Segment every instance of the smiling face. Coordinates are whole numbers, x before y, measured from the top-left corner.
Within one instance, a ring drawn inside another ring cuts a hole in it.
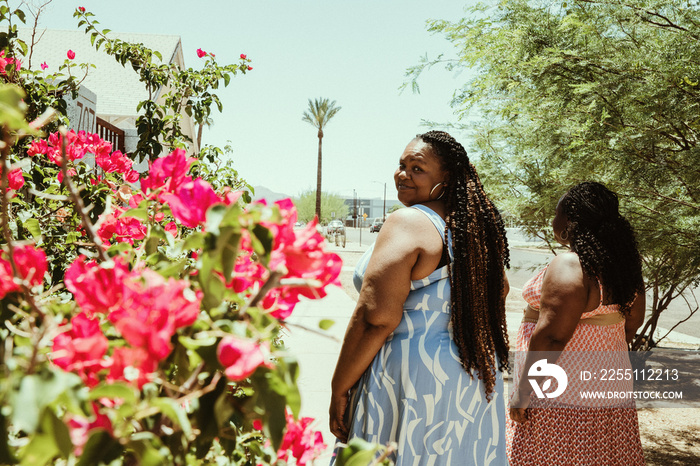
[[[552,227],[554,235],[556,241],[565,246],[568,246],[570,242],[570,239],[567,232],[566,239],[563,239],[561,235],[568,227],[569,222],[567,217],[563,210],[562,203],[563,200],[566,195],[564,195],[559,201],[556,207],[555,216],[552,221]]]
[[[427,144],[418,138],[411,141],[406,148],[400,158],[398,167],[394,175],[399,201],[407,206],[428,202],[436,199],[441,193],[445,186],[435,188],[431,197],[431,192],[436,185],[447,181],[447,171],[443,169],[439,158],[429,144]]]

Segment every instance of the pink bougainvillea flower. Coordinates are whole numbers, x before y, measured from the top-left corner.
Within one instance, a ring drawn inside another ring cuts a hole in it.
[[[296,209],[290,199],[284,199],[276,202],[284,220],[279,224],[264,223],[264,226],[272,231],[275,238],[274,247],[269,265],[271,270],[287,270],[284,278],[305,279],[314,286],[299,287],[298,294],[310,298],[320,298],[326,295],[325,286],[329,284],[339,284],[338,279],[342,266],[342,261],[338,255],[324,250],[325,240],[316,228],[317,220],[310,222],[305,228],[298,230],[293,229],[297,218]]]
[[[110,371],[107,377],[107,381],[125,381],[135,384],[138,388],[142,388],[145,383],[149,382],[152,378],[151,374],[156,371],[158,362],[143,348],[118,347],[114,351],[112,357],[112,363],[110,367]]]
[[[135,241],[145,238],[147,232],[147,228],[138,218],[122,216],[125,210],[120,208],[116,208],[114,213],[100,216],[101,223],[97,232],[104,244],[111,244],[113,241],[117,243],[125,242],[129,244],[133,245]]]
[[[38,249],[31,245],[18,246],[14,250],[14,259],[20,276],[31,286],[37,286],[42,284],[44,276],[48,269],[48,264],[46,256],[43,250]]]
[[[279,320],[284,320],[290,316],[299,300],[299,293],[296,292],[288,287],[279,287],[281,288],[276,288],[267,293],[260,304],[263,309],[270,311],[269,314],[273,317]]]
[[[3,49],[0,53],[0,74],[6,75],[7,71],[7,67],[14,64],[16,71],[19,71],[21,67],[21,62],[11,57],[5,58],[5,52]]]
[[[110,173],[116,172],[121,173],[126,173],[131,171],[134,162],[120,151],[115,151],[110,154],[111,144],[107,142],[106,150],[90,151],[95,153],[95,160],[97,165],[102,168],[105,172]]]
[[[74,447],[74,452],[77,457],[81,455],[84,447],[87,442],[92,431],[98,429],[106,430],[110,435],[113,435],[113,428],[110,420],[108,416],[99,412],[99,405],[93,402],[92,407],[95,415],[94,420],[74,415],[69,415],[67,425],[70,431],[70,438]]]
[[[44,70],[48,69],[48,66],[46,62],[45,61],[40,65],[42,70]]]
[[[290,199],[283,199],[275,203],[282,217],[279,223],[264,221],[260,224],[271,231],[274,240],[273,249],[268,267],[272,270],[284,273],[281,285],[267,293],[259,305],[273,317],[282,320],[288,318],[301,298],[316,299],[326,296],[325,286],[330,285],[339,285],[339,275],[342,268],[342,261],[337,254],[325,251],[325,239],[317,230],[315,221],[310,222],[304,229],[294,229],[297,216],[296,208]],[[235,264],[232,279],[227,286],[248,297],[266,281],[269,276],[267,269],[253,259],[252,249],[248,235],[244,230],[239,247],[239,255]],[[304,281],[304,286],[290,284],[290,281]],[[263,200],[259,204],[266,205]]]
[[[151,373],[156,370],[158,363],[172,352],[171,340],[177,329],[192,325],[199,315],[202,291],[192,291],[187,281],[164,277],[150,269],[137,269],[129,271],[123,260],[117,256],[111,264],[87,262],[80,256],[68,269],[64,280],[67,289],[73,293],[77,303],[88,316],[97,312],[107,313],[107,318],[130,346],[114,349],[107,381],[124,380],[140,385],[148,381]]]
[[[252,66],[248,66],[247,69],[249,71],[253,70],[253,67]]]
[[[236,203],[241,197],[243,193],[243,190],[235,191],[231,191],[231,188],[227,186],[224,189],[222,193],[222,197],[225,205],[231,205]]]
[[[178,230],[177,226],[175,222],[169,222],[164,226],[164,230],[169,233],[173,236],[176,237],[178,232]]]
[[[45,274],[48,269],[48,265],[46,255],[41,249],[37,249],[31,245],[22,245],[14,248],[14,253],[13,258],[15,262],[19,276],[30,287],[41,285]],[[0,299],[11,292],[18,291],[20,288],[19,284],[15,282],[11,264],[7,258],[7,252],[3,252],[0,258]]]
[[[166,279],[156,272],[147,269],[132,272],[132,278],[123,282],[123,293],[121,301],[109,314],[108,318],[131,346],[143,348],[153,360],[160,361],[172,351],[171,339],[176,329],[191,325],[198,318],[202,294],[200,290],[196,293],[191,290],[187,281],[172,278]]]
[[[121,301],[123,290],[122,283],[129,277],[129,271],[125,262],[119,257],[115,258],[113,262],[98,264],[93,261],[85,262],[85,256],[79,256],[66,271],[64,282],[67,288],[74,296],[80,308],[89,313],[101,312],[105,313]]]
[[[200,48],[196,50],[198,51],[196,52],[198,57],[201,58],[207,55],[207,52],[206,52]]]
[[[148,177],[141,180],[141,186],[144,191],[148,190],[153,191],[162,188],[165,193],[175,193],[182,184],[192,181],[191,177],[185,176],[195,159],[186,156],[186,152],[182,149],[177,149],[166,156],[158,159],[152,163],[149,169]]]
[[[23,187],[25,183],[25,181],[22,170],[19,168],[15,168],[17,169],[11,170],[8,174],[8,184],[7,191],[12,190],[16,191]],[[2,176],[3,172],[2,168],[0,168],[0,176]]]
[[[278,460],[288,461],[290,453],[296,460],[296,464],[302,466],[313,461],[326,447],[321,432],[311,430],[311,425],[315,419],[308,417],[303,417],[299,421],[295,421],[293,416],[287,411],[287,424],[286,431],[279,449],[277,453]]]
[[[68,176],[71,177],[77,175],[77,170],[74,168],[69,168],[67,171]],[[61,183],[62,183],[64,178],[63,171],[59,171],[58,175],[57,176],[57,180]]]
[[[48,142],[44,139],[38,139],[31,142],[30,146],[27,152],[29,156],[34,156],[40,154],[46,155],[49,150]]]
[[[194,228],[203,224],[206,219],[206,212],[212,205],[223,202],[216,194],[210,184],[201,178],[183,184],[179,189],[176,194],[167,194],[162,196],[163,201],[168,203],[174,217],[187,227]]]
[[[68,50],[67,54],[67,58],[71,60],[73,60],[75,57],[75,52],[71,50]]]
[[[110,365],[104,358],[109,342],[100,329],[99,319],[90,319],[83,311],[71,319],[71,329],[56,336],[53,340],[52,358],[55,365],[67,371],[77,373],[90,388],[99,383],[97,373]]]
[[[222,339],[218,347],[217,354],[221,363],[225,368],[224,373],[231,381],[240,381],[252,375],[258,367],[262,366],[271,368],[274,367],[268,360],[269,347],[266,342],[259,344],[254,341],[233,336],[227,336]]]
[[[83,6],[79,7],[78,8],[80,12],[84,12],[86,11],[85,7],[81,7]]]
[[[247,56],[246,54],[240,54],[240,59],[244,60],[248,57]]]

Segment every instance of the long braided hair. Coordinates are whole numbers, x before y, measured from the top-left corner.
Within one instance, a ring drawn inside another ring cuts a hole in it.
[[[452,233],[455,262],[448,267],[451,287],[451,320],[453,335],[463,367],[470,375],[474,370],[485,385],[486,399],[490,400],[496,384],[496,365],[501,372],[509,369],[504,288],[504,267],[509,267],[509,255],[504,224],[499,212],[484,192],[483,186],[462,145],[446,132],[432,131],[417,136],[434,150],[448,174],[444,197],[446,212],[445,242],[450,229]]]
[[[578,255],[582,268],[587,275],[600,281],[605,289],[610,304],[619,304],[621,314],[629,314],[633,302],[638,292],[644,292],[641,259],[631,225],[619,212],[619,202],[616,194],[598,182],[583,182],[573,187],[562,197],[561,206],[570,223],[569,230],[571,249]]]

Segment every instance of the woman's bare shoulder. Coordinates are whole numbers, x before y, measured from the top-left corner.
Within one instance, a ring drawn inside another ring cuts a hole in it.
[[[579,286],[584,286],[584,272],[577,254],[569,251],[559,254],[551,261],[547,268],[544,279],[546,282],[551,284],[556,283],[560,285]]]
[[[413,228],[430,225],[432,224],[429,218],[423,213],[417,209],[411,208],[404,208],[396,211],[389,215],[383,225],[380,234],[386,227],[393,228]]]
[[[438,242],[440,242],[440,237],[430,219],[422,212],[417,209],[409,208],[405,208],[397,211],[388,216],[377,238],[377,246],[388,244],[406,249],[414,249],[423,250],[427,248],[431,248],[432,233],[434,232]]]

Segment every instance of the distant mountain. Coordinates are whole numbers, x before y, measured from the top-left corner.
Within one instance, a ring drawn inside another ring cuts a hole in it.
[[[255,193],[253,197],[254,200],[265,199],[270,203],[274,202],[278,200],[293,197],[287,194],[278,193],[271,190],[263,186],[253,186]]]

